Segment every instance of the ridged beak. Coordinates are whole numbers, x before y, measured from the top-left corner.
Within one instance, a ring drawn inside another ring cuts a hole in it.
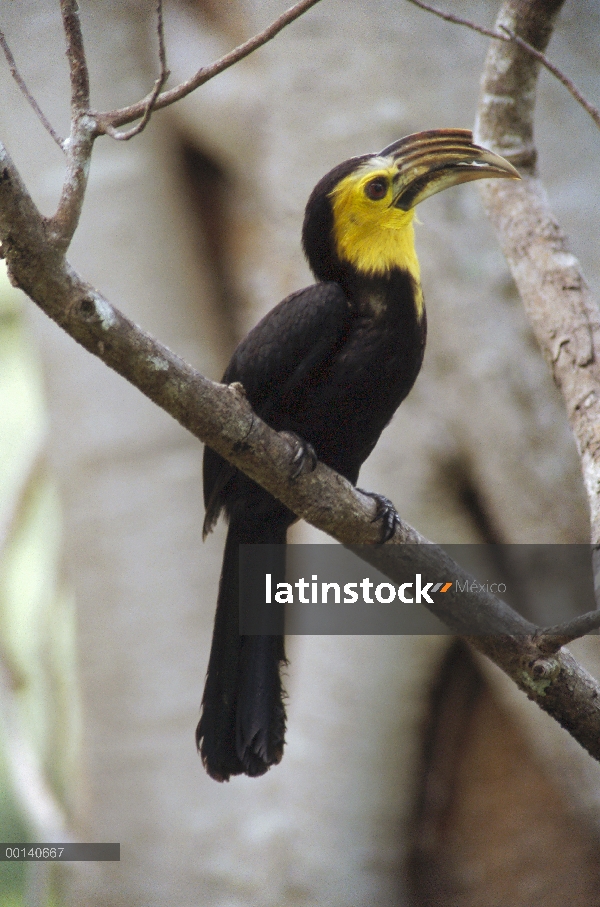
[[[472,142],[472,134],[469,130],[455,129],[438,129],[412,134],[386,147],[377,157],[393,158],[398,171],[393,181],[394,206],[407,211],[432,195],[457,184],[484,178],[499,178],[520,179],[517,170],[502,157]]]

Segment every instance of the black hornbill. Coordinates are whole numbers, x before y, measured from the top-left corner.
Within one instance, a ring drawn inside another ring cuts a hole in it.
[[[474,144],[468,130],[442,129],[413,134],[391,144],[382,151],[353,158],[335,167],[315,187],[306,206],[302,237],[304,251],[317,283],[288,297],[266,315],[238,346],[223,376],[223,383],[241,382],[254,411],[274,429],[293,433],[300,441],[300,452],[313,448],[318,458],[356,484],[361,466],[416,379],[422,363],[426,334],[426,321],[413,228],[414,207],[425,198],[451,186],[476,179],[494,177],[519,178],[515,169],[499,156]],[[196,739],[206,770],[220,782],[235,774],[260,775],[282,758],[286,722],[280,671],[285,659],[283,636],[243,636],[239,635],[238,552],[239,544],[284,544],[294,513],[208,447],[204,455],[205,534],[212,529],[223,507],[229,520],[210,659]]]

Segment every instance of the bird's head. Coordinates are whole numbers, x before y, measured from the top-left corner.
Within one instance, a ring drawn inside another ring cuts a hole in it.
[[[500,156],[473,143],[471,131],[459,129],[438,129],[414,134],[394,142],[380,152],[350,159],[334,168],[315,187],[307,204],[303,229],[303,246],[310,266],[317,279],[344,282],[349,272],[370,276],[382,276],[396,268],[408,270],[418,282],[419,274],[412,223],[416,205],[433,194],[460,183],[485,178],[520,178],[515,168]]]

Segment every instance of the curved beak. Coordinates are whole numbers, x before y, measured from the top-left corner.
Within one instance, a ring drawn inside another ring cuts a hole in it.
[[[378,156],[392,158],[397,168],[397,174],[393,179],[394,196],[393,205],[407,211],[432,195],[457,184],[484,178],[499,178],[520,179],[518,171],[502,157],[473,143],[470,130],[454,129],[438,129],[412,134],[386,147]]]

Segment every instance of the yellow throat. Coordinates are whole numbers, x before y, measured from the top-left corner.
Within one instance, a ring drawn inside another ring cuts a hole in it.
[[[423,304],[420,282],[420,268],[415,249],[413,224],[414,210],[404,211],[392,205],[392,180],[396,171],[393,166],[382,166],[383,160],[374,159],[339,182],[331,194],[336,251],[340,259],[349,263],[359,272],[367,276],[382,276],[394,269],[405,270],[412,276],[417,294],[415,304],[420,317]],[[387,184],[387,193],[374,201],[365,191],[370,183],[379,178]]]

